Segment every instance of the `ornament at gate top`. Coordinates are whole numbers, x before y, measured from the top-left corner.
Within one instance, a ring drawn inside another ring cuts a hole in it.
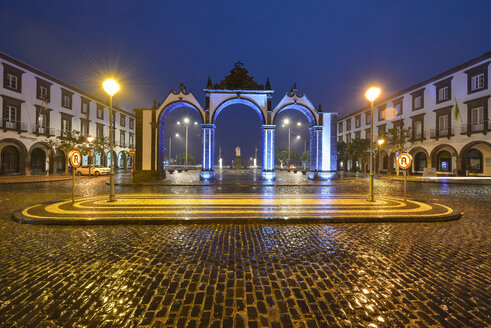
[[[235,64],[229,75],[224,77],[224,79],[219,83],[212,84],[211,76],[209,77],[207,82],[206,89],[224,90],[272,90],[270,83],[269,78],[267,78],[266,85],[258,84],[245,68],[242,62],[238,61]]]

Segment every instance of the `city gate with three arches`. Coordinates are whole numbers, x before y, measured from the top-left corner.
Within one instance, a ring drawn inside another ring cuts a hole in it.
[[[264,86],[257,83],[249,76],[242,63],[237,62],[234,68],[224,80],[212,86],[210,77],[205,89],[206,105],[202,107],[191,92],[187,91],[182,83],[178,92],[172,90],[160,106],[152,109],[135,109],[136,115],[136,151],[134,180],[151,180],[165,177],[164,160],[165,126],[168,114],[176,109],[185,107],[195,109],[201,116],[202,138],[202,168],[200,174],[201,179],[206,180],[215,179],[215,121],[221,111],[234,104],[243,104],[253,109],[259,115],[262,122],[262,168],[261,177],[269,181],[276,178],[274,161],[276,119],[279,113],[288,109],[293,109],[301,112],[307,117],[310,127],[310,162],[308,175],[310,179],[324,179],[336,170],[337,160],[336,137],[336,113],[323,112],[320,105],[317,109],[304,94],[298,94],[295,86],[273,109],[272,104],[273,91],[268,80]]]

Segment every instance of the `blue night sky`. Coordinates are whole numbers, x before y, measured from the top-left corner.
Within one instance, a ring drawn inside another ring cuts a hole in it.
[[[241,60],[259,83],[264,83],[269,76],[274,91],[273,106],[277,104],[293,83],[316,105],[320,103],[325,111],[338,112],[343,115],[364,106],[363,91],[372,82],[378,83],[386,96],[405,88],[490,50],[491,20],[491,1],[264,1],[68,1],[18,1],[2,3],[0,14],[0,50],[82,89],[102,97],[101,78],[113,72],[120,80],[123,88],[118,100],[123,108],[150,107],[154,98],[161,102],[172,88],[177,89],[180,82],[184,83],[204,106],[203,89],[209,76],[217,83],[227,74],[237,60]],[[255,147],[260,147],[260,123],[258,115],[247,107],[236,105],[218,116],[216,150],[221,146],[226,160],[231,159],[236,144],[244,148],[243,157],[253,155]],[[191,152],[200,157],[200,130],[190,132]],[[277,144],[287,147],[287,130],[278,126]],[[297,121],[304,118],[296,113],[284,112],[284,116]],[[303,151],[303,143],[298,141],[294,147],[298,152]],[[183,113],[172,112],[172,120],[182,118]],[[308,134],[306,129],[297,132],[302,138]],[[240,126],[230,126],[235,118],[240,122]],[[184,134],[183,128],[176,126],[176,133]],[[197,113],[188,113],[194,118]]]

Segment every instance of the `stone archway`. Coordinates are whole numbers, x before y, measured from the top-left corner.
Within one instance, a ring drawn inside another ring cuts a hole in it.
[[[241,62],[237,62],[229,74],[219,83],[212,84],[210,77],[204,90],[206,103],[203,108],[191,93],[181,84],[179,92],[171,91],[162,104],[151,109],[135,109],[137,122],[136,133],[135,180],[150,180],[165,177],[165,170],[163,165],[165,142],[165,126],[167,115],[172,111],[182,107],[192,108],[200,114],[202,121],[202,166],[200,176],[203,180],[215,179],[215,120],[221,111],[234,104],[243,104],[254,110],[260,115],[262,122],[262,165],[261,178],[270,180],[275,178],[274,162],[275,124],[274,119],[279,112],[288,109],[295,109],[305,114],[310,121],[310,150],[311,158],[309,178],[314,179],[326,177],[328,172],[335,172],[337,160],[336,147],[336,113],[323,113],[321,108],[315,108],[305,95],[297,95],[296,87],[286,94],[274,110],[272,104],[273,91],[268,80],[264,86],[255,82]]]
[[[418,146],[413,148],[409,151],[413,158],[413,163],[411,169],[412,173],[421,173],[425,170],[424,169],[428,167],[429,159],[429,155],[426,149],[422,147]]]
[[[485,164],[487,161],[491,161],[491,143],[483,140],[471,142],[464,146],[460,152],[459,157],[459,161],[461,165],[462,175],[466,175],[471,174],[478,175],[491,176],[491,167]]]
[[[5,175],[17,174],[22,175],[30,175],[29,162],[29,154],[27,149],[23,143],[15,139],[7,138],[0,140],[0,162],[2,166],[0,169],[0,174]],[[3,150],[7,147],[14,147],[12,148],[8,148],[4,154]],[[5,159],[3,155],[6,155]]]
[[[446,144],[441,144],[432,149],[430,154],[430,158],[432,167],[437,169],[437,171],[444,172],[451,174],[456,173],[460,170],[460,166],[458,160],[458,153],[454,147],[450,145]]]

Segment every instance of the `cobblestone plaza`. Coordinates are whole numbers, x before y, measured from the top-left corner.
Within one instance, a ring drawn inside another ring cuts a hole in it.
[[[114,226],[40,226],[21,224],[10,220],[11,212],[35,203],[69,197],[70,181],[25,185],[3,185],[0,249],[0,320],[2,327],[329,327],[429,327],[483,327],[489,325],[489,241],[489,186],[448,185],[416,183],[409,184],[409,196],[448,204],[464,213],[462,220],[432,223],[282,224],[118,225]],[[339,179],[329,187],[274,187],[279,191],[292,193],[365,192],[365,181],[360,179]],[[249,188],[217,187],[173,187],[168,193],[210,193],[264,192],[273,187]],[[85,196],[102,194],[106,191],[105,178],[81,178],[77,186],[79,191],[85,190]],[[377,194],[393,195],[400,192],[400,182],[378,181]],[[140,187],[144,192],[158,192],[159,187]],[[133,188],[119,188],[118,193],[133,192]]]

